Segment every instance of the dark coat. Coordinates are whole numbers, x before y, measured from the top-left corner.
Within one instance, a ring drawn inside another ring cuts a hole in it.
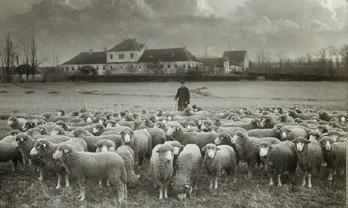
[[[178,99],[178,110],[181,111],[185,109],[188,105],[190,102],[190,92],[188,88],[184,86],[183,86],[179,88],[178,88],[176,96],[175,94],[175,99]]]

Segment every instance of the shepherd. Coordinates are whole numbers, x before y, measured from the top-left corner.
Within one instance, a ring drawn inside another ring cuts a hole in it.
[[[174,101],[177,102],[177,109],[178,111],[182,111],[186,108],[187,108],[190,103],[190,93],[189,89],[185,86],[185,81],[183,80],[180,81],[181,86],[182,87],[178,88],[177,93],[175,96]]]

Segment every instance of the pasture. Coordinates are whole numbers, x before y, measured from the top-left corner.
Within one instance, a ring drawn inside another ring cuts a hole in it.
[[[256,208],[279,207],[333,207],[346,207],[346,178],[342,176],[332,182],[327,181],[328,170],[323,171],[314,175],[312,189],[302,187],[299,172],[296,178],[296,186],[290,185],[286,176],[282,187],[268,186],[269,179],[265,175],[264,170],[257,170],[256,176],[251,179],[247,179],[247,167],[243,163],[238,167],[237,180],[236,184],[221,182],[217,193],[211,195],[208,188],[209,184],[207,174],[202,166],[197,195],[194,199],[188,199],[184,202],[179,202],[170,190],[168,200],[158,200],[158,190],[154,188],[147,161],[147,163],[139,170],[141,185],[135,188],[129,188],[127,207],[252,207]],[[161,109],[171,110],[174,108],[173,97],[178,87],[177,83],[83,83],[39,83],[7,85],[0,85],[0,114],[19,113],[40,113],[62,109],[67,111],[83,107],[92,110],[118,110],[129,109],[133,111]],[[204,82],[186,83],[190,89],[202,87],[207,87],[208,96],[191,93],[191,104],[197,104],[205,109],[217,111],[225,109],[236,109],[242,106],[253,109],[264,106],[279,106],[286,107],[297,105],[306,108],[343,111],[348,109],[348,84],[344,82],[242,82]],[[43,183],[37,180],[38,174],[33,168],[23,165],[16,172],[11,172],[10,164],[3,162],[0,166],[0,208],[23,207],[114,207],[116,202],[112,199],[116,194],[112,188],[98,188],[98,181],[89,181],[87,189],[87,200],[81,203],[77,198],[78,192],[76,180],[72,180],[70,188],[55,189],[56,176],[52,174]],[[0,120],[0,139],[10,130],[5,121]]]

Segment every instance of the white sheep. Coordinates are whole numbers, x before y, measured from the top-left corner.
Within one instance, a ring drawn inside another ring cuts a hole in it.
[[[233,175],[233,183],[236,183],[236,156],[234,151],[232,147],[227,145],[223,145],[217,146],[214,144],[209,143],[204,147],[201,149],[205,152],[204,163],[205,166],[209,176],[210,176],[210,184],[209,188],[211,192],[214,192],[218,187],[218,178],[221,177],[224,171],[226,172],[228,176]]]
[[[78,152],[71,147],[67,145],[59,145],[53,155],[53,159],[62,161],[66,170],[70,175],[75,176],[78,180],[80,187],[80,201],[85,200],[86,196],[85,187],[87,178],[95,178],[99,179],[101,177],[107,180],[111,185],[116,185],[118,193],[119,203],[127,199],[127,174],[124,162],[122,158],[116,153],[111,152],[103,153]]]

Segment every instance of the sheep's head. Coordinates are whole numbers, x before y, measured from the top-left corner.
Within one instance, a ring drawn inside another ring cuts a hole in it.
[[[184,146],[179,143],[181,142],[175,141],[167,141],[163,144],[168,144],[172,146],[174,150],[173,149],[174,155],[178,155],[180,151],[183,147]]]
[[[85,122],[90,123],[94,122],[93,121],[93,116],[92,115],[88,115],[85,119]]]
[[[56,150],[53,154],[53,159],[57,160],[59,159],[63,159],[63,157],[70,155],[72,152],[73,154],[74,149],[73,148],[69,146],[64,144],[60,144],[60,146],[59,144]]]
[[[327,133],[328,132],[328,128],[327,127],[323,125],[319,125],[319,127],[318,125],[316,131],[322,134],[323,133]]]
[[[291,131],[290,129],[286,127],[282,127],[280,130],[280,135],[283,140],[286,140],[288,136]]]
[[[334,130],[330,130],[332,131],[328,132],[328,135],[331,136],[332,140],[335,142],[337,142],[338,139],[341,135],[338,131]]]
[[[204,151],[206,156],[207,156],[212,159],[214,159],[216,154],[219,149],[220,151],[220,148],[214,144],[210,143],[206,145],[207,146],[202,147],[202,151]]]
[[[65,111],[63,110],[58,110],[56,114],[58,116],[65,116]]]
[[[105,128],[104,128],[103,124],[97,123],[99,124],[95,124],[93,127],[92,132],[93,135],[97,136],[101,135],[104,131]]]
[[[47,133],[46,129],[40,126],[38,128],[41,135],[47,135]]]
[[[21,133],[19,130],[15,129],[16,130],[11,130],[9,134],[9,135],[14,136],[15,136]]]
[[[306,150],[307,145],[312,141],[310,141],[303,137],[299,137],[295,138],[293,141],[292,139],[293,144],[294,142],[296,146],[296,149],[298,152],[302,152],[305,148]]]
[[[81,137],[86,136],[86,130],[84,128],[80,127],[79,127],[77,128],[73,131],[74,138],[75,137]]]
[[[107,121],[106,117],[101,117],[98,119],[98,123],[104,126],[106,126]]]
[[[121,132],[122,142],[127,145],[129,145],[131,143],[133,136],[133,131],[129,129],[126,129]]]
[[[320,141],[321,147],[327,151],[331,151],[332,147],[332,146],[334,142],[332,138],[328,136],[324,136]]]
[[[49,142],[45,140],[40,139],[36,141],[33,147],[30,152],[30,155],[33,156],[39,155],[41,156],[45,155],[46,152],[50,145],[50,143]]]
[[[264,127],[265,127],[271,124],[272,120],[272,117],[268,116],[263,116],[262,120],[261,121],[261,125],[259,126]]]
[[[7,122],[9,126],[13,128],[14,127],[18,124],[18,119],[16,117],[12,116],[8,119],[8,121]]]
[[[178,133],[183,131],[182,127],[178,125],[174,125],[174,126],[168,128],[167,132],[166,133],[167,136],[173,136],[177,134]]]
[[[155,125],[155,127],[160,128],[164,130],[166,129],[166,124],[162,121],[158,121]]]
[[[116,125],[116,121],[110,120],[108,121],[107,122],[106,128],[109,128],[117,126]]]
[[[50,134],[50,135],[54,136],[59,135],[65,135],[65,133],[64,129],[60,126],[58,126],[54,127],[54,128]]]
[[[260,157],[264,159],[268,157],[267,156],[269,152],[272,148],[273,147],[266,143],[262,143],[258,145],[259,149],[259,153]]]
[[[56,125],[61,126],[64,130],[68,130],[68,126],[67,125],[64,121],[60,120],[61,121],[56,122]]]
[[[33,128],[37,126],[36,125],[33,121],[27,121],[24,126],[24,129],[23,130],[25,131]]]
[[[260,120],[258,119],[252,119],[250,124],[255,128],[259,128],[260,126]]]
[[[191,184],[186,177],[185,177],[181,175],[176,175],[175,177],[174,175],[174,179],[173,188],[174,192],[176,193],[179,200],[180,201],[184,201],[182,200],[186,199],[187,195],[190,195],[192,192],[192,188]]]
[[[205,120],[202,122],[201,129],[201,130],[205,132],[209,131],[212,124],[211,121],[207,120]]]
[[[293,110],[289,110],[288,113],[288,115],[294,118],[298,117],[297,116],[297,113]]]
[[[38,119],[36,123],[37,123],[37,126],[41,126],[45,124],[46,122],[46,121],[42,119]]]
[[[247,134],[247,133],[239,131],[238,130],[235,134],[230,140],[232,144],[243,143],[249,138]]]
[[[288,118],[286,114],[282,114],[284,115],[280,115],[277,120],[278,121],[284,123],[288,121]]]
[[[240,106],[239,113],[240,114],[244,114],[248,109],[247,108],[242,106],[241,108]]]
[[[310,131],[308,135],[309,135],[309,140],[320,140],[321,134],[319,132],[315,131],[311,130],[313,131]]]
[[[216,145],[227,144],[229,143],[229,140],[230,142],[232,138],[231,137],[228,133],[221,133],[214,141],[214,142]]]
[[[21,133],[17,135],[16,135],[15,139],[11,144],[15,146],[16,147],[17,147],[26,142],[30,137],[27,133]]]
[[[161,110],[156,110],[156,111],[155,115],[159,117],[163,115],[163,111]]]
[[[114,142],[110,140],[106,139],[100,139],[102,140],[97,141],[96,146],[97,147],[96,152],[114,152],[116,148],[116,146]]]
[[[174,148],[169,144],[162,144],[158,149],[156,152],[158,153],[160,158],[162,158],[162,157],[168,162],[173,161],[174,155]]]
[[[284,112],[282,108],[280,107],[276,107],[275,111],[273,111],[277,114],[283,114]]]

